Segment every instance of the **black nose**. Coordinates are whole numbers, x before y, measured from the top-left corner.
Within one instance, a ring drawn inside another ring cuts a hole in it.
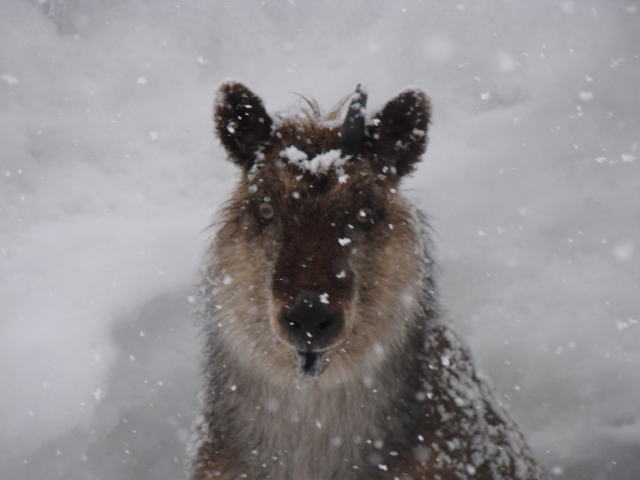
[[[341,313],[331,308],[321,295],[299,295],[292,307],[283,309],[281,318],[284,328],[291,340],[301,350],[320,350],[328,347],[342,329],[343,321]]]

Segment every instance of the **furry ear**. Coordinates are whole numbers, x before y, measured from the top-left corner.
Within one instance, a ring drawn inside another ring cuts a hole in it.
[[[272,120],[265,109],[262,100],[244,85],[236,82],[225,82],[220,87],[216,96],[214,108],[214,115],[215,131],[218,137],[234,162],[243,168],[248,170],[254,164],[256,152],[262,144],[266,143],[271,134]]]
[[[374,161],[382,168],[386,166],[393,168],[399,177],[410,173],[426,149],[427,141],[427,132],[431,114],[431,105],[427,96],[422,90],[410,89],[404,91],[388,102],[385,106],[373,119],[368,129],[368,142],[372,150]]]

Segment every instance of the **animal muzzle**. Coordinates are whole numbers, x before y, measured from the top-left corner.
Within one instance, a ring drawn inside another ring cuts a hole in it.
[[[344,328],[344,319],[341,311],[334,309],[320,294],[300,294],[291,306],[285,306],[282,310],[280,318],[283,333],[289,342],[300,352],[321,352],[334,346]]]

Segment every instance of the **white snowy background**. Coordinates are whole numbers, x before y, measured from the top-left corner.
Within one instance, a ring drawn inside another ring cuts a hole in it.
[[[217,84],[230,77],[247,83],[275,112],[296,101],[293,91],[313,96],[329,107],[361,81],[368,87],[371,107],[380,106],[404,86],[417,85],[430,93],[435,107],[429,150],[421,167],[405,186],[408,195],[430,214],[435,229],[443,298],[449,317],[470,344],[480,365],[507,402],[538,455],[556,476],[567,479],[640,479],[640,5],[637,0],[531,1],[483,0],[317,1],[1,0],[0,5],[0,479],[180,479],[198,384],[198,338],[189,314],[199,260],[210,233],[206,227],[238,176],[211,133],[210,107]]]

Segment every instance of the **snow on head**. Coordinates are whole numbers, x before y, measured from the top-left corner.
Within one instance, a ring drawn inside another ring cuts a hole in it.
[[[348,158],[343,156],[341,151],[337,149],[329,150],[309,159],[306,153],[293,146],[290,146],[281,151],[281,157],[287,160],[289,164],[295,165],[304,171],[314,174],[326,173],[331,169],[336,169],[342,167],[346,162]]]
[[[292,164],[301,164],[306,161],[308,161],[308,157],[306,153],[300,150],[294,146],[290,146],[285,149],[281,151],[281,157],[282,157]]]

